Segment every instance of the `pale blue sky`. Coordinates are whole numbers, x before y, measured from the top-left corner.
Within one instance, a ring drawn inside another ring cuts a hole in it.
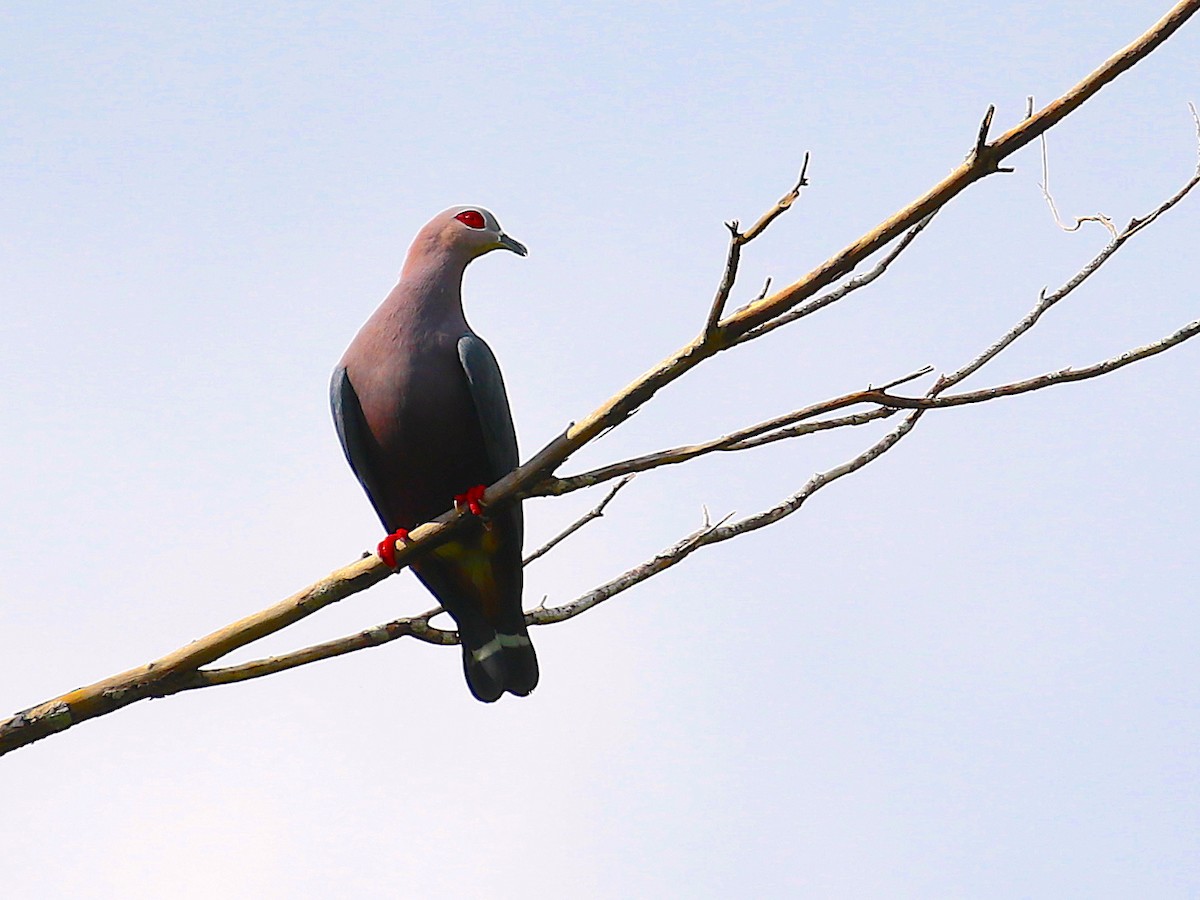
[[[1027,94],[1049,101],[1154,22],[1168,4],[909,4],[466,4],[182,4],[162,2],[0,7],[0,253],[5,430],[0,471],[0,681],[4,714],[150,659],[305,585],[378,541],[377,521],[343,461],[327,411],[326,379],[347,342],[392,284],[412,234],[436,211],[462,201],[490,206],[531,257],[488,256],[467,277],[468,317],[501,358],[526,455],[694,334],[702,322],[724,259],[725,219],[752,220],[789,186],[807,149],[812,185],[796,208],[747,251],[736,304],[755,294],[764,276],[794,280],[961,162],[989,102],[1003,130],[1021,117]],[[0,759],[7,825],[0,851],[6,897],[1063,897],[1194,896],[1200,887],[1200,687],[1194,390],[1200,346],[1189,345],[1103,380],[932,416],[878,464],[825,490],[784,524],[721,546],[571,622],[534,631],[544,678],[533,697],[481,706],[465,691],[455,651],[403,642],[249,684],[141,704]],[[567,466],[567,471],[715,434],[929,364],[949,371],[974,355],[1103,246],[1104,231],[1058,232],[1041,198],[1033,147],[950,206],[884,280],[835,308],[704,367]],[[1197,162],[1188,100],[1200,101],[1200,23],[1193,23],[1051,134],[1052,183],[1063,214],[1143,215],[1184,182]],[[858,429],[642,476],[597,523],[529,571],[528,601],[567,599],[659,551],[713,513],[768,507],[883,432]],[[1188,199],[971,385],[979,386],[1110,356],[1197,318],[1199,198]],[[242,658],[319,641],[429,606],[408,574],[314,617]],[[532,547],[599,499],[581,495],[526,505]]]

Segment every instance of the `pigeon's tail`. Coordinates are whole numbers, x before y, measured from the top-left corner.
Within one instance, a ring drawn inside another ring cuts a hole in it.
[[[488,628],[460,628],[465,676],[472,694],[481,701],[490,703],[496,700],[506,691],[522,697],[529,694],[537,684],[539,673],[535,651],[522,621],[519,628],[512,628],[509,633]]]
[[[500,548],[505,555],[497,555],[495,546],[488,547],[488,538],[495,536],[498,529],[484,532],[479,545],[451,542],[435,550],[433,558],[420,561],[412,567],[420,579],[435,595],[456,622],[463,651],[463,664],[467,682],[474,696],[482,702],[494,702],[506,691],[519,696],[528,695],[538,683],[538,667],[535,653],[529,638],[521,603],[521,573],[519,544],[511,543]]]

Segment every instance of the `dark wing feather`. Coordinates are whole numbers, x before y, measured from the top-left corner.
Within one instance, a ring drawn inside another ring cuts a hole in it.
[[[330,387],[330,398],[333,417],[340,442],[348,463],[363,487],[386,529],[388,525],[380,506],[380,499],[384,496],[379,487],[375,463],[378,456],[375,440],[370,431],[357,394],[350,380],[346,367],[340,365],[334,372]]]
[[[460,338],[457,345],[459,357],[468,382],[470,392],[481,427],[490,470],[488,480],[491,484],[518,466],[519,459],[516,435],[501,372],[493,353],[485,342],[473,333]]]

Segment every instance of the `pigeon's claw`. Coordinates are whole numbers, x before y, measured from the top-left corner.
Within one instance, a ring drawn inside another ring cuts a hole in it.
[[[390,534],[378,544],[376,552],[380,559],[391,569],[396,569],[396,555],[397,543],[403,543],[407,541],[409,533],[407,529],[400,528]]]
[[[482,500],[486,490],[486,485],[480,484],[469,488],[465,493],[454,496],[455,509],[460,511],[464,506],[475,516],[484,516],[484,507]]]

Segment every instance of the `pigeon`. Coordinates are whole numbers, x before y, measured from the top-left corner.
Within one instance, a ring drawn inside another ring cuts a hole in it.
[[[475,206],[455,206],[437,215],[419,231],[409,250],[398,282],[358,333],[335,368],[331,383],[331,407],[342,450],[388,534],[377,550],[381,560],[394,568],[396,542],[405,540],[408,531],[455,506],[465,506],[481,518],[479,525],[430,551],[411,568],[458,625],[467,685],[478,700],[491,703],[506,691],[519,697],[531,693],[538,681],[538,662],[527,632],[522,604],[523,513],[517,501],[492,513],[482,507],[483,490],[519,465],[517,441],[502,374],[490,347],[468,325],[462,308],[461,283],[467,264],[497,248],[527,256],[526,246],[506,235],[491,211]]]

